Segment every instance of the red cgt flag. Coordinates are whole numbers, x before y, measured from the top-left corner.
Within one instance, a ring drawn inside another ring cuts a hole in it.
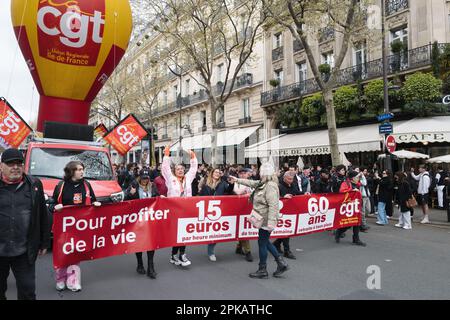
[[[123,156],[132,148],[139,142],[148,134],[145,128],[136,118],[133,114],[130,114],[113,128],[104,138],[117,152]]]
[[[20,116],[7,101],[4,97],[0,97],[0,146],[5,149],[12,148],[18,148],[21,144],[33,130],[29,126]]]
[[[94,129],[94,133],[96,140],[99,140],[105,136],[108,132],[108,131],[106,127],[103,123],[101,123]]]

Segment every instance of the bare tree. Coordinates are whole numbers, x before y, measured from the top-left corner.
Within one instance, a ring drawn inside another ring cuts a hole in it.
[[[151,62],[152,67],[150,73],[147,75],[143,67],[138,77],[138,94],[134,98],[135,103],[138,108],[137,108],[136,112],[139,118],[142,119],[144,123],[148,123],[150,127],[150,150],[151,164],[156,164],[154,138],[154,125],[153,112],[159,105],[158,97],[163,88],[164,83],[163,81],[164,77],[155,66],[156,60]]]
[[[269,12],[270,16],[274,22],[288,29],[296,40],[300,42],[304,48],[312,71],[315,79],[323,94],[327,115],[327,122],[332,161],[334,166],[340,163],[335,113],[333,101],[333,90],[336,86],[338,73],[346,56],[352,36],[361,32],[363,26],[365,26],[365,18],[366,14],[364,1],[356,0],[263,0],[265,9]],[[329,76],[320,71],[319,64],[314,53],[313,44],[318,38],[314,39],[311,34],[319,35],[321,30],[328,30],[342,35],[342,41],[339,49],[335,55],[335,62],[333,67],[330,72]]]
[[[238,1],[220,0],[187,0],[183,1],[171,0],[149,0],[152,10],[158,18],[151,22],[152,29],[163,36],[167,42],[169,51],[175,56],[177,64],[183,66],[182,73],[189,73],[196,83],[204,89],[207,95],[211,114],[212,131],[211,138],[211,163],[216,164],[217,128],[217,111],[224,108],[225,103],[230,97],[242,67],[250,58],[253,52],[255,41],[266,18],[259,0]],[[222,79],[218,79],[215,66],[219,60],[224,64],[224,73]]]

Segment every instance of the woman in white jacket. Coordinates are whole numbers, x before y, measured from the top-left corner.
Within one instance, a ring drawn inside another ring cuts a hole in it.
[[[168,188],[167,197],[192,197],[192,182],[196,176],[198,165],[198,161],[194,152],[193,151],[189,151],[191,159],[189,172],[185,173],[185,167],[181,164],[176,165],[173,172],[171,169],[170,162],[171,162],[169,145],[165,147],[164,156],[161,168],[161,173],[165,180],[167,188]],[[179,247],[173,247],[170,263],[183,266],[184,267],[188,266],[192,263],[188,259],[185,253],[186,246]],[[178,252],[180,256],[177,256]]]

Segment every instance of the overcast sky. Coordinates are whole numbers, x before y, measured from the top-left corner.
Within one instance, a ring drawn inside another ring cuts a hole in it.
[[[39,100],[39,95],[36,89],[22,54],[19,48],[13,31],[10,14],[10,0],[0,0],[0,96],[5,97],[20,115],[29,123],[36,120]]]

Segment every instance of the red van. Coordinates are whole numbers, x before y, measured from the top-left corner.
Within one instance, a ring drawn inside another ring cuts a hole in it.
[[[36,139],[28,143],[25,156],[25,173],[39,178],[43,182],[44,191],[49,198],[52,197],[55,186],[61,181],[64,175],[64,168],[69,161],[76,160],[81,161],[85,166],[85,172],[84,176],[91,184],[97,200],[103,203],[119,202],[124,199],[124,194],[113,174],[112,165],[108,148],[102,147],[100,143],[81,141],[50,139]]]

